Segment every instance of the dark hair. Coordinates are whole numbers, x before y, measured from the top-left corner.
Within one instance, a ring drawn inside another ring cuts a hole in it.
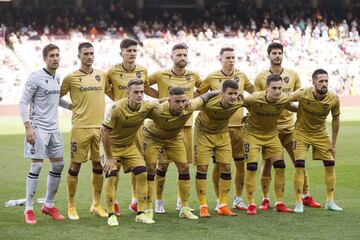
[[[92,44],[88,42],[83,42],[79,44],[78,47],[78,53],[80,53],[81,49],[86,48],[94,48]]]
[[[238,83],[236,81],[232,80],[225,80],[222,85],[222,92],[224,92],[228,89],[226,88],[239,89]]]
[[[268,87],[271,83],[272,82],[282,81],[282,77],[280,75],[276,74],[272,74],[268,76],[266,80],[266,84]]]
[[[179,95],[184,95],[185,93],[184,89],[179,87],[174,87],[170,89],[169,94],[169,95],[173,96],[174,95],[178,96]]]
[[[47,57],[49,52],[55,49],[58,49],[60,51],[58,46],[54,44],[49,44],[45,46],[42,51],[43,57]]]
[[[271,52],[271,51],[275,49],[280,49],[282,53],[283,51],[283,45],[279,43],[275,42],[274,42],[270,44],[269,45],[267,49],[267,52],[269,56]]]
[[[123,48],[127,48],[131,46],[136,46],[140,43],[137,41],[133,39],[127,38],[125,39],[123,39],[120,44],[120,48],[122,49]]]
[[[233,48],[229,47],[223,47],[222,49],[221,47],[220,54],[221,56],[224,52],[229,51],[233,52],[235,50]]]
[[[140,79],[132,79],[128,82],[127,86],[128,90],[132,85],[144,85],[144,81]]]
[[[318,75],[323,74],[324,74],[328,75],[327,71],[326,71],[323,69],[317,69],[313,72],[312,76],[312,80],[316,80]]]
[[[172,47],[172,51],[174,51],[178,49],[184,49],[188,50],[188,48],[186,44],[184,44],[180,43],[182,44],[177,44]]]

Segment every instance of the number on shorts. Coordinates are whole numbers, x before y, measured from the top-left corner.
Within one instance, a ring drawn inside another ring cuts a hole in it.
[[[247,143],[245,144],[244,145],[244,150],[247,154],[249,151],[249,144]]]
[[[71,152],[73,152],[73,153],[77,151],[77,142],[71,142]]]

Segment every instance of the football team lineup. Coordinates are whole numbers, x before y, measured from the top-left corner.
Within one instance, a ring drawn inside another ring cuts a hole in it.
[[[202,81],[197,73],[186,69],[188,61],[187,46],[183,44],[174,45],[171,52],[172,68],[148,74],[146,68],[136,64],[138,41],[131,39],[123,39],[120,45],[120,54],[123,61],[105,72],[93,68],[94,57],[94,46],[87,41],[78,45],[79,68],[65,77],[60,85],[58,70],[61,51],[55,44],[46,45],[43,50],[44,68],[32,73],[27,80],[19,105],[21,117],[25,127],[25,158],[32,159],[26,182],[25,223],[37,224],[33,206],[39,178],[44,159],[50,159],[50,168],[47,180],[45,201],[40,211],[56,220],[66,219],[55,206],[55,196],[59,187],[64,166],[64,141],[58,127],[58,105],[72,112],[70,144],[70,163],[66,173],[67,219],[82,221],[77,209],[76,200],[78,189],[79,174],[82,164],[90,160],[92,164],[91,187],[92,204],[89,211],[106,219],[108,226],[118,226],[119,204],[117,196],[122,190],[118,189],[120,171],[131,174],[131,202],[128,208],[136,213],[135,223],[155,224],[154,213],[165,214],[163,195],[168,167],[173,161],[177,170],[177,208],[180,218],[195,220],[212,217],[208,204],[208,172],[212,169],[211,178],[216,200],[215,214],[223,216],[237,216],[239,210],[251,215],[270,209],[270,184],[274,180],[274,211],[282,213],[305,213],[305,206],[339,212],[344,210],[334,202],[336,148],[340,122],[340,99],[328,87],[329,76],[326,70],[320,68],[313,71],[311,87],[301,88],[300,78],[295,71],[282,67],[284,47],[279,43],[270,43],[267,49],[269,68],[258,73],[253,85],[244,73],[235,68],[235,53],[233,48],[223,47],[218,55],[222,69],[211,73]],[[326,197],[325,206],[315,201],[309,190],[310,184],[306,161],[310,146],[312,150],[312,158],[323,164]],[[286,167],[294,172],[292,178],[295,206],[289,209],[284,199],[286,176],[285,171]],[[259,169],[262,201],[259,207],[255,205],[257,174]],[[198,207],[190,208],[191,185],[195,185]],[[105,94],[114,102],[105,115]],[[330,135],[325,121],[330,114],[331,120]],[[195,166],[194,179],[190,178],[191,173],[189,169],[193,162]],[[230,191],[234,192],[234,202],[228,204]],[[151,96],[154,100],[144,100],[144,94]],[[285,153],[292,160],[285,164]],[[70,102],[61,99],[70,94]],[[105,208],[101,204],[101,194],[105,200]],[[193,111],[200,111],[194,120]],[[243,108],[247,109],[248,114],[244,115]],[[244,98],[244,91],[250,94]],[[296,122],[293,111],[297,114]]]

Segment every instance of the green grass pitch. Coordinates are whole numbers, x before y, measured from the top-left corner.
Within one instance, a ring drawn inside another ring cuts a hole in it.
[[[0,223],[0,239],[98,239],[247,239],[359,239],[360,235],[360,128],[360,110],[354,109],[343,109],[342,119],[337,147],[337,186],[335,194],[336,201],[345,210],[340,213],[330,212],[323,209],[312,209],[306,208],[304,214],[286,214],[270,211],[260,212],[255,216],[247,216],[245,212],[239,212],[237,217],[222,217],[212,213],[212,218],[195,221],[180,219],[175,209],[176,194],[177,190],[175,169],[172,165],[167,176],[164,197],[166,214],[153,216],[157,224],[151,225],[138,224],[134,222],[135,214],[130,212],[127,208],[131,197],[129,183],[129,176],[121,174],[119,187],[117,194],[120,200],[121,215],[118,227],[110,228],[106,225],[106,220],[90,214],[91,192],[90,180],[91,172],[90,163],[84,164],[79,175],[79,184],[76,200],[80,221],[74,221],[66,220],[58,222],[52,221],[49,217],[40,215],[40,204],[35,204],[35,213],[38,221],[38,225],[30,226],[25,223],[23,217],[23,207],[5,207],[4,202],[10,199],[24,198],[25,192],[25,181],[29,166],[29,162],[23,159],[23,128],[19,118],[0,117]],[[310,191],[317,201],[324,205],[325,197],[325,189],[323,179],[323,167],[321,162],[308,160],[307,165],[310,176]],[[65,216],[66,214],[67,201],[65,183],[69,159],[69,129],[70,125],[68,117],[62,117],[60,122],[66,146],[65,160],[66,164],[57,198],[56,205]],[[288,158],[286,157],[287,166],[285,203],[290,207],[294,207],[294,198],[292,180],[292,167]],[[44,197],[46,180],[49,164],[45,162],[40,178],[36,197]],[[195,167],[191,166],[192,188],[190,206],[198,208],[194,186]],[[215,207],[215,203],[209,174],[208,186],[209,190],[208,199],[211,210]],[[260,204],[260,191],[255,198]],[[228,202],[232,204],[232,196]],[[256,187],[259,190],[259,180]],[[229,197],[234,195],[231,191]]]

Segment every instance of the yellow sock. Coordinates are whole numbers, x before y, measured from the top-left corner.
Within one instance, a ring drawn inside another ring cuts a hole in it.
[[[106,208],[108,213],[114,213],[114,203],[116,190],[116,186],[118,171],[114,170],[108,174],[106,174],[104,182],[104,192],[105,196]]]
[[[275,198],[277,202],[283,202],[283,198],[285,186],[285,168],[275,168],[274,181]]]
[[[302,191],[304,183],[304,168],[295,168],[294,171],[293,180],[294,184],[295,196],[297,204],[302,202]]]
[[[325,172],[324,177],[326,188],[326,198],[327,202],[335,201],[334,200],[334,190],[336,182],[335,166],[329,166],[327,167],[325,167]]]
[[[147,172],[144,172],[136,175],[132,173],[132,175],[134,175],[136,181],[135,186],[136,186],[135,193],[135,198],[138,200],[137,209],[138,212],[144,212],[146,208],[147,204],[148,189]]]
[[[219,164],[215,163],[213,165],[212,178],[213,186],[215,194],[217,199],[219,198],[219,185],[220,171]]]
[[[153,209],[153,203],[155,192],[155,183],[154,178],[155,180],[155,175],[152,175],[148,174],[147,177],[148,192],[147,199],[147,209]]]
[[[163,191],[165,183],[165,180],[166,172],[162,171],[158,169],[156,171],[155,181],[156,187],[156,199],[158,200],[162,200]]]
[[[235,192],[235,196],[241,197],[242,195],[244,185],[245,169],[245,161],[242,159],[235,161],[235,175],[234,180]]]
[[[136,177],[134,173],[131,173],[130,177],[131,181],[130,179],[131,185],[132,197],[133,199],[136,198],[136,185],[137,181]]]
[[[117,167],[116,181],[115,184],[115,196],[114,201],[117,201],[117,198],[116,193],[118,188],[119,180],[121,165],[120,161],[119,163],[118,161],[116,165]]]
[[[231,182],[231,172],[221,172],[220,176],[219,185],[219,200],[220,204],[227,204],[227,200],[228,194],[230,190]]]
[[[256,171],[252,171],[246,170],[245,175],[245,180],[244,180],[246,192],[247,194],[247,198],[248,204],[255,204],[254,199],[255,192],[256,186]]]
[[[67,184],[68,202],[68,208],[73,207],[75,207],[75,196],[77,188],[78,180],[78,172],[74,172],[69,169],[69,172],[67,176]]]
[[[206,198],[207,192],[207,182],[206,178],[207,174],[206,173],[197,171],[195,183],[196,185],[196,190],[198,198],[199,204],[202,205],[207,204]]]
[[[260,182],[261,186],[261,190],[262,192],[263,198],[269,198],[269,194],[271,182],[271,176],[261,176]]]
[[[304,170],[304,177],[303,190],[302,192],[303,194],[307,194],[309,190],[309,177],[308,172],[305,168]]]
[[[92,199],[93,203],[92,204],[93,206],[97,206],[100,204],[100,200],[103,183],[103,180],[102,169],[93,169],[92,178]]]
[[[185,173],[187,174],[179,174],[178,179],[178,196],[181,200],[181,203],[182,207],[187,207],[188,205],[190,189],[190,177],[189,173]]]

